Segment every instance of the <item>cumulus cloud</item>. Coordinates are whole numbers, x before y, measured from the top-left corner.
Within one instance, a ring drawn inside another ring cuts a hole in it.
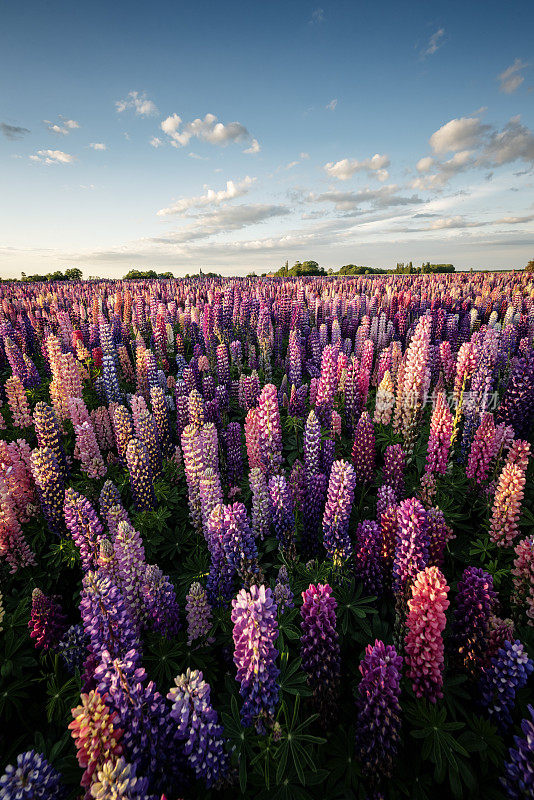
[[[430,144],[434,152],[440,154],[452,151],[464,151],[469,149],[473,149],[479,146],[485,133],[490,130],[490,126],[484,124],[476,117],[464,117],[451,120],[438,129],[430,138]]]
[[[452,177],[464,171],[474,164],[474,160],[472,156],[473,151],[469,150],[456,152],[450,159],[439,163],[430,157],[421,158],[417,163],[416,168],[422,175],[411,182],[411,187],[418,190],[427,190],[438,189],[446,185]],[[435,172],[430,173],[431,168],[435,168]]]
[[[190,122],[183,123],[182,117],[175,113],[163,120],[160,126],[162,130],[170,139],[173,147],[182,147],[187,145],[193,137],[214,145],[225,146],[231,142],[243,141],[249,138],[249,133],[245,126],[238,122],[232,122],[225,124],[218,122],[218,118],[210,113],[206,114],[204,119],[198,118]],[[258,152],[253,140],[251,147],[253,152]]]
[[[68,135],[71,131],[80,127],[79,123],[77,121],[69,119],[67,120],[60,115],[60,120],[57,124],[49,120],[42,120],[47,126],[49,131],[58,134],[64,135]]]
[[[15,126],[2,122],[0,124],[0,129],[3,135],[8,139],[12,141],[16,141],[22,139],[26,134],[30,133],[30,130],[24,127],[20,126]]]
[[[215,211],[195,217],[194,221],[168,236],[150,238],[151,242],[162,244],[170,243],[181,244],[218,235],[222,233],[239,230],[249,226],[261,223],[269,219],[288,215],[290,211],[286,206],[278,205],[254,204],[222,207]]]
[[[150,145],[155,148],[157,148],[163,146],[164,144],[163,140],[158,137],[152,137],[150,140]]]
[[[107,147],[105,143],[97,142],[95,143],[90,143],[90,147],[95,150],[100,151],[104,151],[108,148]]]
[[[28,156],[32,161],[46,165],[63,164],[69,164],[75,162],[75,157],[69,154],[59,150],[54,150],[48,149],[46,150],[38,150],[36,154]]]
[[[497,79],[500,83],[499,88],[501,92],[508,94],[515,92],[524,81],[524,76],[519,74],[530,65],[526,62],[524,62],[520,59],[516,58],[511,66],[510,66],[498,75]]]
[[[237,182],[229,179],[226,184],[226,188],[218,191],[208,188],[205,194],[198,196],[182,198],[176,201],[168,207],[160,209],[157,213],[158,216],[167,216],[177,214],[183,214],[193,208],[198,208],[210,205],[220,205],[229,200],[242,196],[247,193],[257,179],[247,176],[241,181]]]
[[[261,147],[257,139],[253,138],[251,143],[249,147],[243,150],[243,153],[248,154],[255,154],[261,151]]]
[[[530,163],[534,163],[534,133],[520,122],[520,116],[511,118],[501,131],[493,131],[490,136],[480,158],[480,163],[498,166],[520,160]]]
[[[326,109],[332,111],[336,108],[338,103],[338,99],[334,97],[325,107]]]
[[[385,181],[390,176],[386,169],[390,164],[390,158],[386,155],[375,154],[372,158],[365,159],[361,161],[346,158],[336,162],[328,162],[323,168],[327,174],[338,179],[343,181],[347,180],[357,172],[364,172],[368,174],[373,174],[381,181]]]
[[[127,110],[133,110],[138,116],[154,116],[157,112],[157,108],[154,102],[147,97],[146,93],[140,93],[137,91],[130,91],[125,99],[116,101],[115,105],[118,113],[121,113]]]
[[[422,158],[417,162],[416,167],[417,171],[421,173],[425,173],[429,171],[434,163],[434,159],[428,156]]]
[[[444,43],[443,38],[445,34],[445,28],[439,28],[430,38],[425,48],[421,52],[421,56],[424,57],[430,56],[436,53]]]

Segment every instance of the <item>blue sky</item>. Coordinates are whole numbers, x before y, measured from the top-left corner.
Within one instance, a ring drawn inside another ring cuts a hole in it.
[[[521,267],[534,256],[534,4],[527,2],[303,3],[134,3],[21,2],[0,9],[0,275],[6,277],[79,265],[87,275],[122,276],[130,267],[171,269],[178,275],[204,268],[234,275],[277,268],[285,262],[312,258],[329,268],[351,263],[382,267],[409,260],[453,263],[458,267]]]

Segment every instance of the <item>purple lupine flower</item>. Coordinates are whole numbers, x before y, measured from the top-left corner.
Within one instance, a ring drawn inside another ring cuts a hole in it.
[[[288,376],[291,383],[298,389],[302,380],[302,361],[300,345],[297,331],[293,330],[289,334],[288,355]]]
[[[478,674],[485,660],[490,618],[493,612],[497,597],[496,593],[493,588],[493,580],[491,575],[480,568],[469,567],[464,570],[462,578],[458,583],[456,600],[450,642],[452,652],[457,656],[466,669],[474,675]]]
[[[329,345],[323,349],[321,364],[321,372],[317,389],[317,394],[315,403],[316,413],[324,427],[330,428],[335,393],[337,388],[337,369],[338,351],[335,346]]]
[[[74,542],[79,549],[84,572],[96,568],[99,554],[99,544],[104,534],[103,527],[93,507],[87,498],[69,487],[65,493],[64,508],[65,522]]]
[[[239,422],[230,422],[227,427],[225,433],[227,464],[227,478],[229,486],[234,486],[239,484],[243,476],[243,460],[241,444],[242,432],[242,428]]]
[[[534,358],[531,354],[528,358],[515,358],[512,362],[512,369],[509,381],[497,413],[497,420],[513,427],[518,438],[527,438],[531,428],[534,415]]]
[[[534,708],[529,704],[527,707],[530,718],[523,719],[521,725],[523,736],[514,736],[514,747],[509,748],[509,761],[505,762],[505,776],[500,780],[509,800],[532,800],[534,796]]]
[[[377,519],[380,520],[383,513],[385,513],[389,507],[397,505],[397,498],[395,490],[388,483],[378,487],[377,494]]]
[[[99,505],[101,514],[104,519],[107,519],[108,513],[113,506],[118,505],[123,505],[119,491],[109,478],[105,482],[99,496]]]
[[[65,667],[70,674],[74,674],[77,668],[81,673],[87,656],[87,651],[89,639],[82,625],[76,624],[69,627],[59,643],[57,649],[62,657]]]
[[[176,686],[171,688],[167,696],[173,705],[169,715],[178,723],[176,738],[184,743],[184,751],[190,767],[198,779],[202,780],[208,788],[220,785],[229,773],[229,758],[226,752],[222,726],[218,722],[218,715],[211,705],[209,684],[204,681],[202,671],[187,669],[186,673],[175,678]]]
[[[33,750],[18,754],[16,765],[8,765],[4,774],[0,778],[0,797],[4,800],[62,800],[67,794],[67,789],[60,784],[61,776],[49,763],[43,755]]]
[[[398,498],[402,497],[404,493],[404,477],[405,455],[401,444],[387,445],[384,456],[384,465],[382,477],[383,483],[392,487],[396,493]]]
[[[429,545],[428,538],[428,520],[427,513],[421,503],[415,498],[410,498],[400,503],[397,510],[397,538],[393,568],[394,580],[393,588],[398,597],[404,596],[418,573],[427,566]]]
[[[52,408],[43,402],[38,402],[35,407],[34,412],[34,422],[38,445],[39,448],[49,448],[53,453],[55,457],[63,479],[66,480],[68,476],[68,468],[64,449],[61,437],[61,433],[55,412]]]
[[[63,508],[65,489],[63,475],[53,451],[48,446],[33,450],[31,457],[31,471],[36,484],[37,492],[40,502],[42,511],[50,531],[56,534],[61,534],[64,530],[64,523]]]
[[[294,596],[290,586],[287,568],[284,564],[279,570],[274,591],[274,598],[276,603],[279,617],[287,609],[292,609],[294,606]]]
[[[150,388],[150,395],[154,419],[160,444],[165,457],[171,457],[173,450],[173,445],[170,425],[167,407],[165,400],[165,394],[160,386]]]
[[[186,616],[188,628],[188,644],[189,646],[197,639],[205,640],[211,628],[211,620],[212,614],[206,591],[199,582],[193,582],[186,597]]]
[[[147,451],[151,470],[154,477],[160,476],[162,469],[162,453],[158,433],[157,425],[153,416],[146,411],[140,413],[136,421],[136,429],[137,437],[144,445]]]
[[[174,588],[168,577],[155,565],[146,566],[143,590],[144,612],[143,616],[146,617],[148,626],[153,630],[167,638],[175,637],[181,627],[179,616],[179,607]]]
[[[529,657],[522,644],[518,639],[513,642],[507,641],[492,659],[490,667],[483,672],[479,684],[482,704],[486,710],[490,719],[494,721],[501,732],[505,733],[512,724],[512,713],[514,708],[516,691],[526,686],[529,676],[534,670],[534,662]]]
[[[228,563],[231,569],[237,572],[247,589],[252,582],[259,579],[258,554],[254,535],[250,525],[246,508],[242,503],[236,503],[222,507],[222,530],[221,543]]]
[[[216,359],[218,383],[227,386],[230,382],[230,367],[229,363],[228,350],[225,344],[219,344],[216,349]]]
[[[150,467],[149,457],[145,446],[137,439],[132,438],[129,442],[126,451],[126,462],[129,474],[131,490],[135,506],[138,511],[151,510],[155,510],[157,503],[154,488],[153,476]]]
[[[340,651],[336,626],[336,611],[337,603],[328,584],[311,585],[302,593],[303,603],[300,610],[302,635],[300,650],[303,668],[307,674],[308,684],[312,690],[316,707],[323,721],[330,721],[335,713],[341,671],[340,666]]]
[[[294,504],[285,477],[278,475],[274,475],[269,481],[269,490],[271,502],[271,517],[280,548],[289,557],[293,557],[295,545],[294,539],[295,535],[295,525]]]
[[[188,495],[190,514],[194,526],[199,532],[202,528],[202,515],[200,495],[200,480],[205,468],[202,447],[202,442],[198,428],[192,425],[187,425],[182,434],[181,440],[184,463],[184,467],[188,488]]]
[[[452,530],[447,524],[443,513],[441,509],[431,507],[427,512],[427,516],[429,527],[428,531],[429,535],[429,550],[428,565],[441,567],[443,565],[445,549],[449,541],[455,538]]]
[[[374,645],[369,644],[359,668],[363,678],[358,687],[356,733],[356,750],[364,776],[368,779],[373,788],[378,788],[383,780],[391,777],[400,742],[401,710],[399,701],[402,664],[402,657],[397,654],[394,647],[377,640]]]
[[[308,478],[320,472],[321,436],[321,428],[320,423],[313,409],[309,413],[305,426],[304,435],[304,463],[306,474]]]
[[[382,594],[384,578],[383,569],[382,549],[383,545],[381,529],[377,522],[366,520],[358,525],[355,536],[354,555],[354,569],[357,579],[361,581],[364,593],[378,596]]]
[[[250,470],[249,478],[250,486],[252,493],[252,526],[255,536],[263,541],[269,532],[271,520],[271,503],[269,491],[265,475],[259,467],[255,467]]]
[[[218,456],[219,445],[217,429],[214,423],[210,422],[206,422],[200,430],[200,436],[203,462],[205,467],[218,471],[219,467]]]
[[[66,629],[66,619],[57,596],[53,597],[45,595],[39,588],[35,588],[32,593],[32,607],[28,627],[30,631],[30,637],[35,640],[35,647],[44,651],[55,650]]]
[[[361,415],[356,426],[353,446],[352,451],[352,461],[358,482],[365,483],[370,482],[374,479],[375,461],[376,455],[374,426],[368,412],[364,411]]]
[[[266,384],[263,388],[258,401],[258,426],[260,458],[264,471],[269,475],[276,474],[280,469],[282,462],[282,437],[280,415],[276,387],[272,384]]]
[[[213,510],[208,521],[207,534],[207,541],[211,559],[210,569],[206,587],[209,601],[212,606],[220,605],[228,602],[232,595],[235,570],[229,563],[223,545],[224,524],[223,526],[224,506],[220,503]]]
[[[306,496],[304,504],[304,521],[302,541],[303,552],[306,557],[311,557],[317,555],[320,549],[321,545],[318,534],[322,516],[324,512],[325,501],[327,488],[327,477],[322,473],[315,473],[308,479],[306,487]]]
[[[264,586],[251,585],[249,592],[243,588],[232,602],[231,618],[234,625],[233,633],[234,645],[234,662],[237,668],[236,680],[241,684],[240,693],[244,700],[241,712],[241,719],[244,726],[249,727],[253,722],[258,733],[265,733],[265,723],[272,720],[279,696],[278,676],[280,672],[275,663],[278,653],[274,645],[278,635],[277,611],[271,589]]]
[[[345,561],[350,558],[352,551],[352,544],[348,533],[349,521],[354,499],[354,492],[357,479],[353,467],[346,461],[340,460],[333,463],[328,487],[327,498],[323,519],[323,542],[329,558],[336,563]]]
[[[215,507],[223,502],[223,495],[219,473],[213,469],[209,468],[204,471],[200,479],[199,490],[202,519],[203,532],[205,537],[207,536],[208,522],[212,511]]]
[[[141,800],[156,800],[155,796],[149,793],[149,780],[138,775],[136,765],[127,762],[123,755],[116,759],[109,759],[101,766],[97,768],[91,788],[91,800]]]
[[[113,545],[118,569],[118,585],[132,618],[141,627],[145,620],[146,607],[143,595],[143,589],[146,568],[144,548],[140,534],[127,522],[121,521],[118,525]]]
[[[335,441],[331,438],[326,438],[322,441],[321,454],[321,472],[329,479],[331,471],[335,458]]]
[[[104,650],[111,652],[114,657],[119,657],[132,649],[140,650],[140,644],[137,629],[126,604],[118,587],[106,576],[90,571],[84,577],[82,583],[83,587],[81,596],[80,609],[84,628],[90,639],[91,652],[95,655],[101,655]]]
[[[119,504],[112,507],[107,514],[107,522],[109,530],[110,531],[112,540],[114,541],[118,530],[118,526],[120,522],[124,522],[131,523],[128,513],[122,504]]]

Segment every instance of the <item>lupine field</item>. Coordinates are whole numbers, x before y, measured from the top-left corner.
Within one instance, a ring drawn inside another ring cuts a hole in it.
[[[197,279],[0,284],[0,799],[171,800],[194,798],[334,798],[533,798],[534,792],[534,498],[532,443],[534,412],[534,280],[528,273],[283,279]]]

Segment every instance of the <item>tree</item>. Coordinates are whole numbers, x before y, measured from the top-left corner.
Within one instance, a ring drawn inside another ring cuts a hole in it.
[[[530,273],[534,273],[534,260],[530,260],[525,268],[525,272]]]

